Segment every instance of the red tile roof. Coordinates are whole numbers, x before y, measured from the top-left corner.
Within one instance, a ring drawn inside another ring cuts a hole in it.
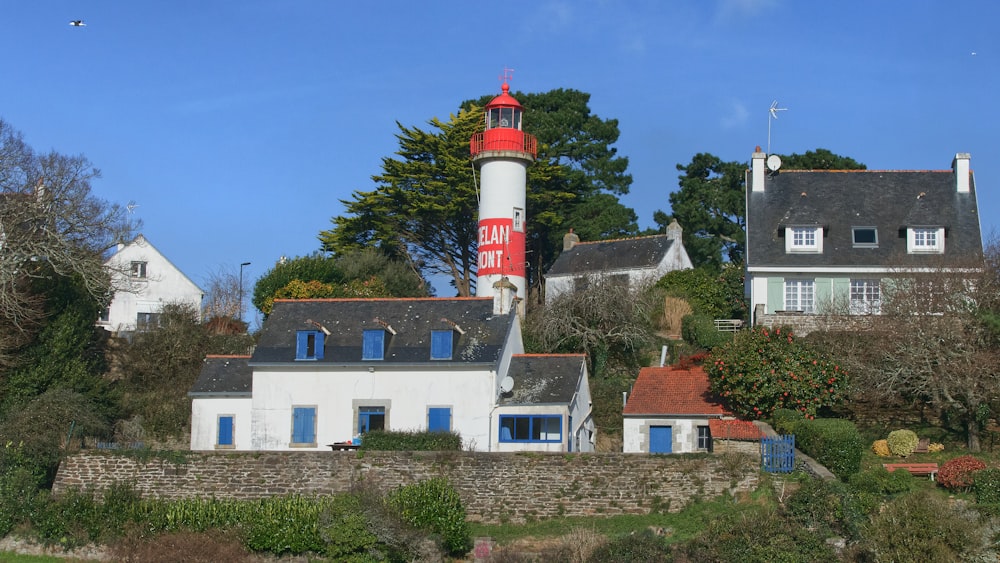
[[[671,367],[650,367],[641,369],[623,412],[627,415],[682,415],[721,416],[730,414],[711,393],[707,373],[699,366],[689,368]]]
[[[725,440],[742,440],[753,441],[760,440],[762,433],[760,429],[750,421],[736,420],[710,419],[709,426],[711,435],[714,439]]]

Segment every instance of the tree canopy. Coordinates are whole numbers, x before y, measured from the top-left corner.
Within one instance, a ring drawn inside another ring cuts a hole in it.
[[[459,295],[472,295],[475,290],[478,195],[477,176],[469,157],[468,139],[483,127],[482,108],[493,96],[487,96],[475,101],[466,101],[448,121],[430,119],[431,131],[399,125],[397,158],[384,157],[381,175],[372,176],[376,186],[372,191],[355,190],[351,200],[343,200],[347,213],[332,219],[333,227],[319,234],[323,249],[339,253],[371,245],[407,262],[424,273],[448,276]],[[539,94],[514,93],[525,110],[525,130],[538,138],[538,159],[528,167],[527,190],[527,242],[529,257],[528,284],[537,290],[541,282],[541,275],[555,259],[565,230],[572,226],[584,240],[597,240],[637,233],[636,213],[620,204],[615,196],[627,193],[632,178],[626,173],[627,162],[612,146],[619,134],[617,120],[604,120],[590,113],[588,93],[561,89]]]
[[[719,268],[724,261],[741,262],[745,255],[745,238],[746,216],[745,204],[746,174],[750,164],[743,162],[726,162],[709,153],[697,153],[688,164],[678,164],[676,169],[684,173],[679,178],[679,189],[669,195],[672,215],[659,210],[654,213],[654,221],[663,229],[675,218],[683,228],[683,240],[687,253],[695,266],[707,265]],[[866,169],[865,165],[850,158],[837,155],[826,149],[820,148],[800,155],[781,156],[783,170],[808,169]]]

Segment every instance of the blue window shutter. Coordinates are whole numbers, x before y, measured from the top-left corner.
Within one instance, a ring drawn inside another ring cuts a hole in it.
[[[449,432],[451,429],[451,409],[447,407],[441,408],[428,408],[428,431],[435,432],[433,431]]]
[[[380,360],[384,359],[384,347],[385,331],[381,329],[375,329],[373,330],[365,330],[363,336],[363,360]]]
[[[297,331],[296,350],[296,359],[307,359],[307,355],[306,355],[308,343],[308,337],[311,331]]]
[[[233,416],[220,416],[218,420],[218,435],[217,444],[221,446],[230,446],[234,444],[233,437]]]
[[[324,355],[325,341],[323,332],[315,331],[315,360],[323,359]]]
[[[293,411],[293,422],[292,443],[306,444],[315,442],[315,408],[307,407],[296,407]]]
[[[298,331],[296,335],[296,360],[315,359],[323,359],[324,345],[323,333],[318,331],[305,330],[303,331]],[[310,339],[312,339],[312,347],[310,347]]]
[[[452,358],[452,349],[453,331],[449,330],[434,330],[431,335],[431,360],[447,360]]]

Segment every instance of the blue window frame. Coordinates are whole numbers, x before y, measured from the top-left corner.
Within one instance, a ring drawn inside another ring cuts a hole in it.
[[[381,329],[371,329],[369,330],[364,330],[363,337],[363,351],[362,360],[384,360],[385,330]]]
[[[292,435],[291,440],[292,444],[307,445],[315,445],[316,441],[316,407],[293,407],[292,419]]]
[[[385,407],[365,406],[359,407],[358,432],[360,434],[376,430],[384,430],[386,416]]]
[[[451,432],[451,407],[432,407],[428,409],[428,431],[435,432],[435,431],[446,432]]]
[[[322,332],[310,330],[297,331],[296,348],[296,360],[318,360],[323,358],[324,344]]]
[[[545,442],[549,443],[562,441],[562,417],[558,415],[501,415],[500,420],[500,442]]]
[[[433,330],[431,334],[431,360],[448,360],[452,359],[453,347],[453,330]]]
[[[234,446],[234,416],[230,415],[219,415],[218,421],[217,446]]]

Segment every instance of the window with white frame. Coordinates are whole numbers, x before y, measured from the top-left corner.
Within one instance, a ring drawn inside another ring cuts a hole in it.
[[[147,262],[143,261],[131,261],[130,277],[138,279],[145,279],[147,276]]]
[[[940,253],[944,251],[944,228],[910,228],[907,232],[908,251],[912,253]]]
[[[704,451],[711,451],[711,441],[710,426],[698,426],[697,429],[698,434],[697,439],[697,449]]]
[[[822,231],[821,227],[788,227],[785,232],[786,242],[786,252],[801,252],[818,253],[822,252]]]
[[[866,314],[879,314],[881,309],[880,280],[876,279],[852,279],[850,282],[850,313],[855,315]]]
[[[814,280],[808,279],[791,279],[785,281],[785,311],[801,311],[807,313],[811,313],[815,312],[814,308],[815,298],[815,287]]]

